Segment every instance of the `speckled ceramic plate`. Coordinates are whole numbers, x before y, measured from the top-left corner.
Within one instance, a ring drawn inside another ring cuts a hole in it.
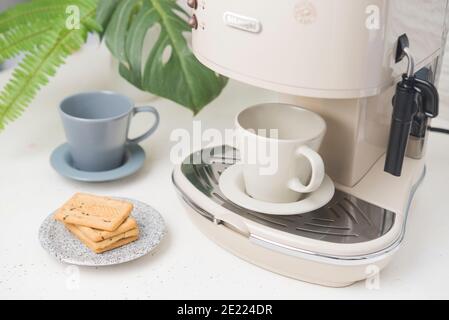
[[[83,244],[65,228],[63,224],[53,219],[53,213],[46,218],[39,229],[39,239],[42,246],[47,252],[61,262],[75,265],[86,266],[105,266],[119,264],[131,261],[139,258],[149,253],[156,248],[163,238],[166,233],[166,228],[165,223],[160,213],[148,205],[135,200],[123,198],[116,198],[131,202],[134,206],[132,213],[138,224],[140,232],[138,240],[122,247],[100,254],[95,254]]]

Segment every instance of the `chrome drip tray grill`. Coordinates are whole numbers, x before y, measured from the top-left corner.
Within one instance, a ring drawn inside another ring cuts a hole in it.
[[[220,175],[230,166],[236,163],[238,159],[238,151],[228,145],[205,149],[194,153],[181,164],[181,172],[193,186],[215,203],[242,217],[271,228],[306,238],[335,243],[360,243],[376,239],[390,231],[395,221],[395,213],[369,203],[350,195],[337,190],[332,200],[324,207],[315,211],[303,214],[291,216],[273,216],[245,209],[229,201],[220,190],[218,183]],[[205,211],[200,204],[192,202],[187,194],[178,188],[184,199],[194,210],[211,221],[215,221],[213,213]]]

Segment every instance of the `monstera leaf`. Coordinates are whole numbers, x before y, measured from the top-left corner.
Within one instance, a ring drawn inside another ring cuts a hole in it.
[[[105,41],[110,51],[120,62],[119,70],[121,75],[131,83],[141,89],[174,101],[192,110],[195,114],[211,101],[218,96],[226,84],[227,79],[219,75],[200,64],[192,53],[184,34],[190,32],[190,27],[186,21],[187,13],[172,0],[100,0],[97,11],[97,20],[103,27]],[[160,32],[147,57],[143,54],[144,44],[148,31],[158,25]]]

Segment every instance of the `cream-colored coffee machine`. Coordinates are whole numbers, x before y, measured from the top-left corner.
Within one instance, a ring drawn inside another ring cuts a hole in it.
[[[222,246],[246,260],[278,273],[306,281],[336,287],[344,286],[375,275],[386,265],[397,250],[404,236],[408,210],[414,193],[425,173],[426,129],[431,117],[437,115],[438,96],[432,89],[438,79],[447,31],[448,0],[287,0],[279,1],[257,0],[189,0],[194,52],[199,61],[213,70],[230,78],[278,92],[279,100],[307,108],[319,114],[326,120],[328,131],[320,151],[328,174],[335,183],[337,191],[331,202],[319,210],[298,216],[276,217],[246,210],[232,204],[220,192],[218,181],[221,172],[236,161],[230,146],[198,151],[208,155],[202,164],[195,165],[188,161],[174,169],[173,180],[193,219],[204,232]],[[416,89],[418,94],[411,99],[418,107],[412,112],[396,112],[393,106],[398,104],[398,83],[404,83],[406,75],[425,85]],[[431,104],[431,110],[422,110],[419,105]],[[405,113],[407,120],[397,122]]]

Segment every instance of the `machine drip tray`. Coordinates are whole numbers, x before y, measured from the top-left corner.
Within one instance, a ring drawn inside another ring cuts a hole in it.
[[[243,208],[229,201],[221,192],[218,183],[221,173],[238,161],[238,150],[228,146],[220,146],[201,150],[194,153],[181,164],[181,172],[194,187],[216,204],[225,208],[239,216],[267,227],[288,233],[296,236],[333,243],[352,244],[370,241],[381,237],[390,231],[395,222],[395,213],[364,201],[346,193],[337,190],[332,200],[325,206],[315,211],[298,215],[280,216],[268,215]],[[211,221],[217,223],[214,214],[203,209],[200,203],[195,203],[190,199],[188,194],[177,186],[178,190],[186,201],[195,211]]]

